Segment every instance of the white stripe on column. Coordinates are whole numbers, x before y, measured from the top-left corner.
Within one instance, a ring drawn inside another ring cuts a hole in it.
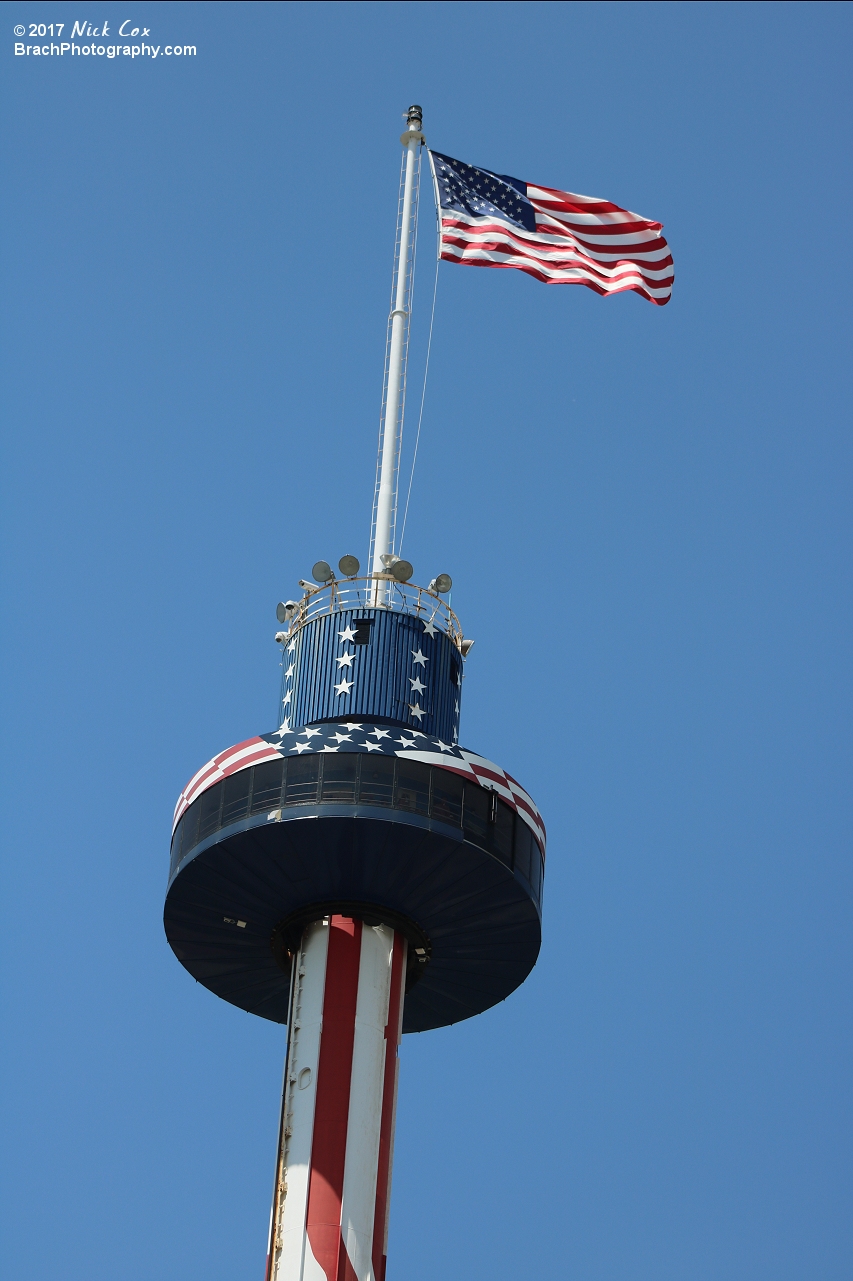
[[[343,1190],[341,1232],[357,1281],[375,1281],[372,1266],[372,1249],[386,1049],[385,1030],[388,1018],[394,939],[394,930],[384,925],[372,927],[364,925],[362,935],[349,1111],[349,1120]]]
[[[286,1180],[279,1230],[276,1236],[272,1272],[273,1281],[326,1281],[325,1274],[307,1247],[306,1218],[314,1122],[314,1112],[329,936],[328,920],[307,927],[294,962],[297,968],[293,1005],[288,1041],[288,1063],[286,1077],[285,1136],[282,1168],[278,1175]]]

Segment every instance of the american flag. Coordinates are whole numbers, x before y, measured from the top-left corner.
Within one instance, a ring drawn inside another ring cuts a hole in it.
[[[215,756],[192,777],[180,794],[173,816],[173,832],[187,808],[204,792],[224,778],[256,764],[283,756],[300,756],[306,753],[358,752],[391,755],[443,768],[477,782],[480,786],[496,792],[529,826],[544,852],[546,837],[545,826],[537,806],[525,789],[500,766],[468,750],[417,731],[363,722],[324,723],[292,729],[287,721],[277,731],[247,740]]]
[[[440,217],[440,258],[468,265],[519,269],[546,283],[582,284],[603,295],[633,290],[658,306],[668,303],[673,285],[673,260],[659,224],[607,201],[539,186],[473,166],[435,152],[430,153]]]

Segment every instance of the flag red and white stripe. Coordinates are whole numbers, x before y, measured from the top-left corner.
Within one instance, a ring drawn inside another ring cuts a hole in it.
[[[437,161],[442,161],[435,186],[440,215],[440,257],[446,261],[475,266],[519,269],[546,283],[584,285],[603,295],[632,290],[659,306],[670,300],[674,276],[672,257],[660,222],[650,220],[608,201],[495,175],[436,155],[432,166],[435,175]],[[501,185],[520,194],[530,224],[523,227],[519,218],[501,216],[501,203],[510,211],[510,202],[501,202]],[[451,172],[447,165],[454,166],[453,176],[459,182],[471,176],[470,201],[463,190],[461,203],[455,201],[448,208],[449,193],[441,184],[442,175]],[[494,185],[490,196],[483,201],[477,193],[484,189],[476,178],[487,175]]]

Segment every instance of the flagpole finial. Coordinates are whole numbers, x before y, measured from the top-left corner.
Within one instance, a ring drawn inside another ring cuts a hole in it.
[[[422,132],[422,107],[416,104],[412,104],[405,115],[408,129],[401,135],[401,143],[405,148],[413,141],[424,144],[426,140]]]

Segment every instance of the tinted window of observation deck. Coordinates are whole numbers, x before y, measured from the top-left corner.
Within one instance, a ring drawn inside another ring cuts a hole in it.
[[[541,852],[528,824],[494,793],[448,770],[388,756],[374,756],[358,753],[330,753],[268,761],[239,772],[209,789],[187,809],[175,832],[172,844],[172,873],[193,848],[217,831],[253,815],[263,814],[283,807],[329,804],[391,808],[428,818],[463,831],[465,839],[485,849],[524,879],[538,900],[543,876]]]

